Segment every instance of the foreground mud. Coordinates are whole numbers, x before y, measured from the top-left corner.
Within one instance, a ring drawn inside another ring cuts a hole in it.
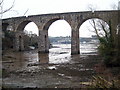
[[[92,80],[93,76],[100,75],[104,76],[108,79],[112,79],[110,78],[113,77],[113,74],[110,69],[108,69],[100,62],[102,62],[102,58],[97,55],[92,53],[81,55],[71,55],[67,52],[62,52],[55,54],[50,54],[54,56],[51,56],[47,54],[42,54],[40,58],[38,54],[39,59],[35,59],[36,55],[37,52],[35,51],[24,52],[24,54],[19,53],[19,52],[8,51],[3,54],[3,87],[6,88],[83,88],[89,86],[89,82]],[[27,55],[30,57],[24,56],[25,55]],[[58,55],[62,55],[58,57],[57,58]],[[56,61],[52,61],[52,60],[56,60]],[[58,61],[56,64],[57,59]],[[54,58],[52,57],[55,56]],[[115,70],[114,73],[115,75]]]

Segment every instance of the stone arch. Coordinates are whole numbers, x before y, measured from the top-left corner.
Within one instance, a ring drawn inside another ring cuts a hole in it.
[[[70,22],[68,22],[70,21],[62,18],[53,18],[55,19],[51,19],[46,22],[43,26],[43,29],[41,30],[48,30],[51,24],[56,21],[59,20],[64,20],[65,21],[71,26]]]
[[[49,46],[50,42],[49,44],[48,34],[48,30],[51,24],[54,22],[58,20],[65,20],[61,18],[54,18],[49,20],[43,25],[43,29],[41,30],[39,30],[39,37],[40,35],[39,39],[39,43],[38,41],[39,47],[39,52],[49,52]],[[70,25],[66,20],[65,21]],[[41,41],[42,41],[42,42],[41,43]]]
[[[44,27],[43,25],[43,30],[48,30],[50,25],[54,22],[58,20],[62,20],[60,18],[56,18],[54,19],[49,20],[47,23],[45,23]]]
[[[103,21],[107,23],[108,27],[110,24],[110,20],[109,19],[104,17],[96,16],[92,15],[94,16],[89,16],[83,19],[80,19],[82,20],[78,23],[77,30],[79,30],[79,27],[80,28],[83,23],[84,25],[84,22],[88,21],[86,20],[94,19],[98,19]],[[80,32],[81,31],[79,31],[79,32]]]
[[[31,22],[34,22],[36,25],[38,27],[36,23],[33,21],[29,20],[25,20],[25,21],[20,22],[17,27],[16,30],[17,31],[23,31],[26,25]]]
[[[79,22],[77,28],[79,28],[84,22],[88,20],[92,19],[96,18],[94,19],[99,19],[105,21],[109,26],[109,20],[105,19],[101,17],[95,16],[91,17],[86,17],[85,19],[81,19],[80,24]]]
[[[107,24],[108,27],[107,28],[109,28],[109,21],[105,19],[102,18],[99,18],[99,17],[90,17],[90,18],[87,18],[81,21],[81,23],[80,22],[78,27],[79,27],[79,32],[80,32],[80,29],[82,25],[87,21],[92,19],[97,19],[102,21],[105,22],[105,24]],[[79,34],[80,34],[80,33]],[[80,36],[80,35],[79,35]]]
[[[15,37],[15,46],[16,50],[20,50],[21,51],[25,49],[24,46],[25,48],[24,43],[24,39],[23,41],[24,37],[24,33],[23,32],[26,25],[31,22],[34,22],[36,25],[38,27],[36,23],[33,21],[29,20],[25,20],[25,21],[20,22],[16,28]],[[21,38],[20,39],[20,37],[21,37]]]

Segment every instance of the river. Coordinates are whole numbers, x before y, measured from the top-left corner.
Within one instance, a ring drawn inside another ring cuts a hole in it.
[[[37,53],[37,50],[28,51],[22,52],[14,52],[9,53],[9,52],[10,51],[6,52],[5,56],[7,56],[14,60],[16,61],[13,63],[17,63],[15,64],[16,66],[14,67],[18,68],[16,67],[21,68],[26,68],[27,65],[34,64],[44,64],[46,63],[51,64],[55,64],[70,63],[75,61],[71,59],[74,57],[72,56],[71,55],[71,45],[69,44],[54,44],[53,47],[55,48],[51,48],[49,51],[49,53],[45,54],[41,54]],[[95,55],[97,51],[97,46],[94,44],[80,44],[80,55],[84,57],[88,55]],[[7,62],[5,61],[3,60],[3,62]]]

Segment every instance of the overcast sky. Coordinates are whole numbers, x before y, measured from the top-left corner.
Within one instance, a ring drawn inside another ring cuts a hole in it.
[[[120,0],[15,0],[14,5],[14,6],[11,11],[8,12],[3,15],[3,18],[7,18],[12,17],[21,16],[26,15],[24,16],[32,15],[41,14],[56,13],[71,12],[88,11],[88,7],[92,5],[93,5],[93,7],[97,10],[109,10],[113,9],[114,4],[115,5],[118,5],[118,1]],[[63,21],[56,21],[56,23],[52,24],[49,29],[50,29],[51,32],[51,28],[55,30],[59,28],[60,30],[59,31],[63,29],[64,28],[66,29],[66,33],[68,33],[68,30],[70,34],[71,33],[69,24],[67,22]],[[3,10],[4,9],[5,9],[11,6],[14,0],[4,0]],[[57,35],[57,34],[51,33],[53,34],[49,34],[52,36]],[[28,25],[28,27],[26,29],[30,28],[31,25]],[[60,32],[58,33],[60,36]],[[62,22],[61,24],[59,23]],[[62,28],[59,27],[64,27]],[[54,25],[55,24],[57,25]],[[65,32],[64,33],[65,35]]]
[[[4,15],[4,17],[20,16],[23,16],[27,10],[26,16],[27,15],[43,14],[50,13],[55,13],[68,12],[72,12],[83,11],[88,10],[88,6],[91,5],[92,5],[98,10],[110,10],[112,5],[116,4],[116,6],[119,0],[15,0],[14,6],[12,10]],[[4,0],[4,8],[6,8],[10,7],[14,0]]]

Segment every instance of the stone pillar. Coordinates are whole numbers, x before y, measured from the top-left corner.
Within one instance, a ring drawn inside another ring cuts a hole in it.
[[[19,36],[19,50],[22,51],[24,50],[24,43],[23,36]]]
[[[44,31],[39,30],[38,43],[38,51],[39,53],[44,52],[45,52],[45,48],[44,43],[43,33],[42,32]]]
[[[120,23],[118,26],[117,36],[118,36],[117,40],[118,40],[117,46],[118,52],[118,59],[120,59]]]
[[[46,30],[39,30],[38,44],[38,52],[41,53],[48,53],[49,51],[48,38],[48,31]]]
[[[48,53],[49,51],[49,39],[48,34],[48,30],[45,30],[45,52]]]
[[[19,51],[19,39],[17,34],[15,34],[14,45],[14,47],[15,51]]]
[[[118,24],[118,47],[119,47],[119,55],[120,55],[120,2],[119,1],[118,22],[119,24]],[[120,57],[120,56],[119,56]]]
[[[71,41],[71,52],[72,56],[74,54],[80,54],[79,45],[80,41],[79,40],[79,29],[76,29],[72,28]]]
[[[23,35],[19,34],[21,33],[17,33],[15,34],[14,47],[16,51],[23,51],[24,49],[24,44]]]

